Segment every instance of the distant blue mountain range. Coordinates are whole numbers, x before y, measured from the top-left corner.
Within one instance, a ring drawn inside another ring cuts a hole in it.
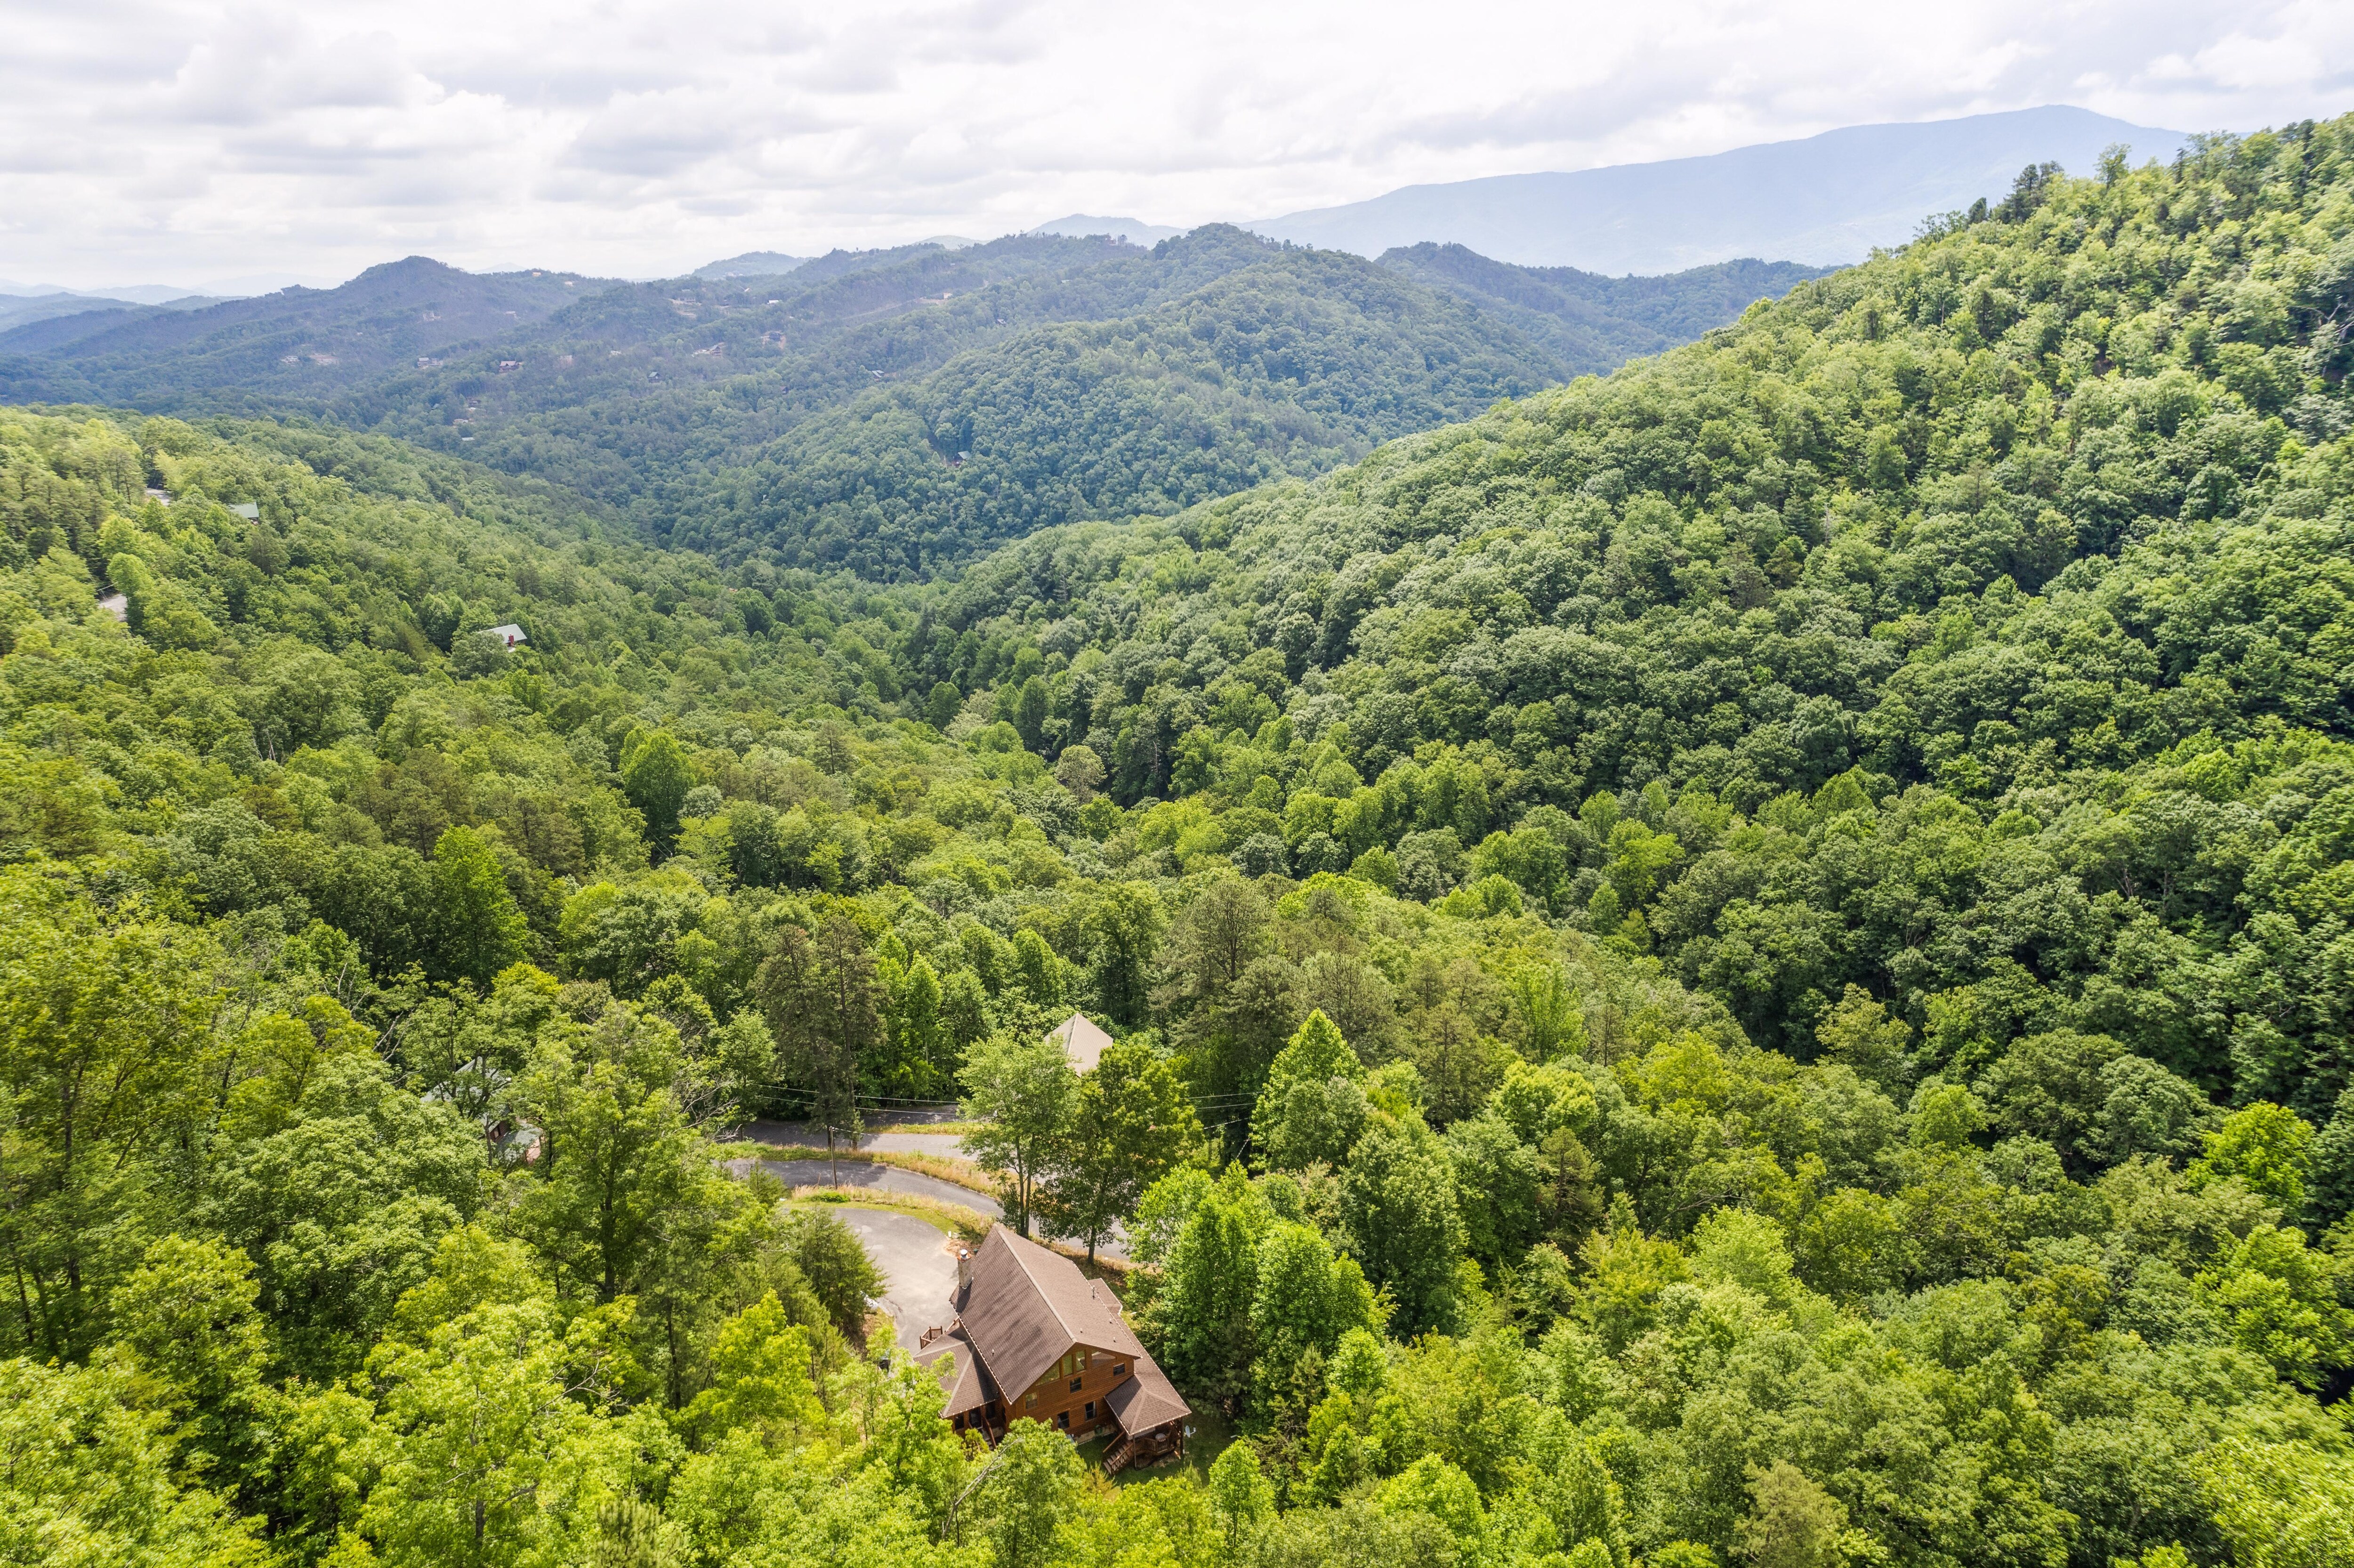
[[[1028,231],[1032,234],[1083,238],[1102,234],[1148,248],[1161,240],[1187,232],[1182,228],[1148,224],[1133,217],[1106,217],[1075,214],[1043,224]]]
[[[2073,107],[2052,106],[1937,122],[1849,127],[1797,141],[1756,145],[1703,157],[1405,187],[1370,200],[1249,222],[1243,226],[1268,237],[1369,255],[1425,241],[1459,244],[1490,258],[1529,266],[1567,266],[1602,274],[1661,274],[1744,257],[1834,266],[1861,260],[1875,247],[1905,243],[1925,217],[2003,196],[2023,165],[2052,160],[2075,175],[2092,174],[2105,147],[2126,143],[2135,162],[2169,158],[2187,139],[2183,132],[2142,127]]]
[[[695,270],[689,276],[704,279],[719,280],[738,277],[763,277],[786,275],[805,264],[811,259],[772,251],[753,251],[723,260],[716,261]]]

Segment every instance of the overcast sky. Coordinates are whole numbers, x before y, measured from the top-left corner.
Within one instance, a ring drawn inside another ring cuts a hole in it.
[[[1364,198],[1404,184],[1697,154],[1842,126],[2068,102],[2164,129],[2244,129],[2354,108],[2354,5],[2343,0],[2028,0],[1950,4],[1384,0],[1159,5],[1013,0],[936,4],[612,0],[209,5],[166,0],[0,0],[0,279],[84,287],[281,273],[337,280],[376,261],[422,252],[472,269],[544,266],[652,277],[757,248],[806,254],[953,233],[989,238],[1077,210],[1184,225]]]

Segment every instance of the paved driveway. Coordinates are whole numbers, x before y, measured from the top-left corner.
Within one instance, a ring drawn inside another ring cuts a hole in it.
[[[954,1133],[900,1132],[870,1134],[859,1139],[859,1149],[927,1154],[948,1159],[964,1159],[961,1139]],[[803,1124],[754,1119],[734,1129],[735,1136],[752,1141],[787,1147],[824,1149],[826,1142],[824,1131]]]
[[[756,1163],[791,1187],[837,1185],[847,1188],[864,1187],[926,1197],[964,1206],[992,1219],[1002,1218],[1002,1211],[997,1201],[985,1193],[918,1172],[864,1160],[843,1160],[836,1164],[822,1158],[761,1159]],[[728,1167],[740,1172],[755,1162],[748,1159],[728,1161]]]
[[[955,1282],[954,1240],[927,1222],[904,1213],[843,1204],[836,1211],[843,1223],[857,1234],[871,1258],[885,1276],[887,1287],[877,1305],[893,1319],[902,1348],[914,1349],[926,1328],[945,1327],[955,1316],[949,1303]]]
[[[921,1196],[970,1208],[993,1220],[1003,1218],[1002,1205],[990,1195],[937,1178],[887,1165],[851,1159],[832,1163],[822,1158],[758,1158],[757,1164],[791,1187],[822,1186],[863,1187]],[[1098,1255],[1119,1262],[1127,1259],[1125,1227],[1115,1226],[1114,1232],[1098,1245]],[[756,1162],[752,1156],[726,1161],[727,1169],[741,1176]]]

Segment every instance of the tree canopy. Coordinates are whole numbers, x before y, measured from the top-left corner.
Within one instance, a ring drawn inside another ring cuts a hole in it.
[[[690,540],[557,488],[334,422],[0,408],[0,1545],[25,1562],[1299,1564],[2299,1564],[2341,1561],[2354,1528],[2354,1086],[2345,1051],[2354,855],[2354,120],[2200,142],[2172,166],[2024,173],[2014,191],[1679,348],[1335,461],[1169,483],[1166,514],[1053,525],[946,574],[911,545],[905,583],[858,575],[783,524]],[[870,1328],[878,1280],[852,1234],[723,1143],[751,1112],[810,1118],[850,1147],[872,1121],[962,1097],[1017,1223],[1129,1265],[1117,1286],[1145,1344],[1232,1444],[1182,1471],[1096,1487],[1060,1435],[1019,1423],[994,1452],[941,1423],[939,1383]],[[1402,274],[1212,237],[1248,264],[1118,257],[1163,310],[1023,324],[1035,363],[1273,365],[1195,307],[1325,273],[1361,281],[1363,321]],[[1426,315],[1284,393],[1304,409],[1466,317]],[[1116,369],[1039,428],[1151,430]],[[796,284],[851,295],[961,261],[931,250]],[[1076,1008],[1116,1035],[1083,1074],[1046,1033]],[[896,419],[973,369],[939,354],[927,387],[863,391]],[[1348,440],[1390,435],[1377,376]]]

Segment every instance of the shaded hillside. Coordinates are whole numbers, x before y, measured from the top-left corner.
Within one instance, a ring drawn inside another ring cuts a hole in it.
[[[459,345],[492,338],[548,317],[604,283],[580,275],[548,271],[472,275],[420,256],[375,267],[334,290],[295,288],[192,311],[143,310],[74,315],[0,334],[0,390],[14,401],[92,400],[161,410],[313,404]]]
[[[1189,800],[1176,858],[1242,852],[1301,871],[1346,868],[1432,890],[1488,875],[1722,997],[1756,1041],[1814,1050],[1819,1012],[1854,985],[1925,1030],[1917,1071],[1978,1075],[2017,1037],[2063,1027],[2102,1033],[2224,1096],[2277,1096],[2327,1122],[2354,1077],[2338,1043],[2349,1017],[2345,813],[2354,800],[2354,402],[2344,387],[2354,274],[2337,228],[2354,175],[2343,125],[2215,144],[2179,168],[2020,186],[1992,218],[1798,288],[1695,345],[1411,440],[1310,484],[1271,487],[1147,526],[1055,531],[991,558],[938,594],[936,624],[908,652],[915,685],[970,683],[963,662],[1001,637],[1052,653],[1034,711],[1045,743],[1092,747],[1120,800]],[[1258,789],[1274,747],[1303,733],[1331,741],[1337,765],[1310,792]],[[1477,811],[1427,804],[1442,760],[1458,794],[1477,773]],[[2354,1100],[2347,1103],[2348,1160],[2338,1204],[2354,1203]]]
[[[1463,298],[1545,346],[1569,375],[1605,374],[1628,359],[1685,343],[1734,320],[1753,302],[1784,295],[1797,283],[1832,270],[1784,261],[1732,260],[1662,277],[1606,277],[1568,268],[1520,267],[1486,258],[1462,246],[1426,243],[1384,252],[1379,262]]]
[[[345,423],[391,432],[514,472],[530,472],[634,509],[649,528],[663,528],[717,472],[741,466],[810,415],[845,405],[881,384],[927,374],[960,352],[1042,322],[1121,313],[1180,279],[1217,276],[1241,260],[1203,254],[1155,272],[1103,266],[1107,260],[1143,262],[1142,251],[1110,252],[1099,240],[1014,238],[955,250],[928,244],[879,252],[828,254],[779,279],[678,279],[608,290],[541,325],[426,371],[394,375],[323,409]]]
[[[1229,227],[1210,226],[1145,250],[1097,237],[1027,235],[952,250],[929,243],[873,252],[832,252],[776,277],[709,276],[594,288],[561,278],[478,280],[422,261],[377,270],[339,291],[284,294],[197,316],[180,332],[85,317],[53,344],[22,336],[0,377],[17,398],[103,397],[162,410],[292,409],[401,437],[599,498],[662,536],[900,577],[1072,518],[1165,512],[1278,475],[1316,473],[1387,440],[1621,360],[1729,319],[1788,270],[1711,270],[1686,279],[1582,281],[1519,272],[1453,252],[1378,268],[1355,257],[1277,247]],[[470,313],[426,305],[445,287],[476,299]],[[502,289],[528,285],[530,303],[503,302]]]
[[[793,564],[842,563],[872,576],[915,576],[1036,528],[1082,518],[1168,512],[1277,476],[1319,472],[1395,436],[1468,415],[1502,397],[1523,395],[1558,377],[1557,366],[1528,339],[1446,296],[1339,253],[1261,249],[1249,264],[1206,286],[1113,322],[1039,327],[966,354],[909,386],[880,388],[790,431],[743,471],[715,475],[709,499],[670,524],[673,541],[737,553],[758,549]],[[1183,273],[1187,240],[1155,253],[1153,271]]]
[[[204,308],[218,301],[192,295],[160,305],[147,305],[116,297],[58,292],[36,295],[0,295],[0,332],[61,318],[97,313],[108,314],[111,323],[130,315],[154,311],[187,311]]]
[[[1541,277],[1533,307],[1332,253],[1278,248],[1214,225],[1144,251],[1095,238],[1020,236],[973,248],[822,258],[779,280],[680,281],[608,291],[543,325],[530,345],[485,350],[429,375],[398,376],[340,406],[340,417],[615,499],[665,537],[733,551],[774,550],[781,560],[856,562],[861,569],[897,577],[1062,520],[1166,511],[1278,474],[1316,472],[1380,442],[1659,345],[1663,330],[1731,320],[1748,301],[1740,270],[1612,285],[1595,304]],[[1630,325],[1609,315],[1621,307],[1646,313]]]

